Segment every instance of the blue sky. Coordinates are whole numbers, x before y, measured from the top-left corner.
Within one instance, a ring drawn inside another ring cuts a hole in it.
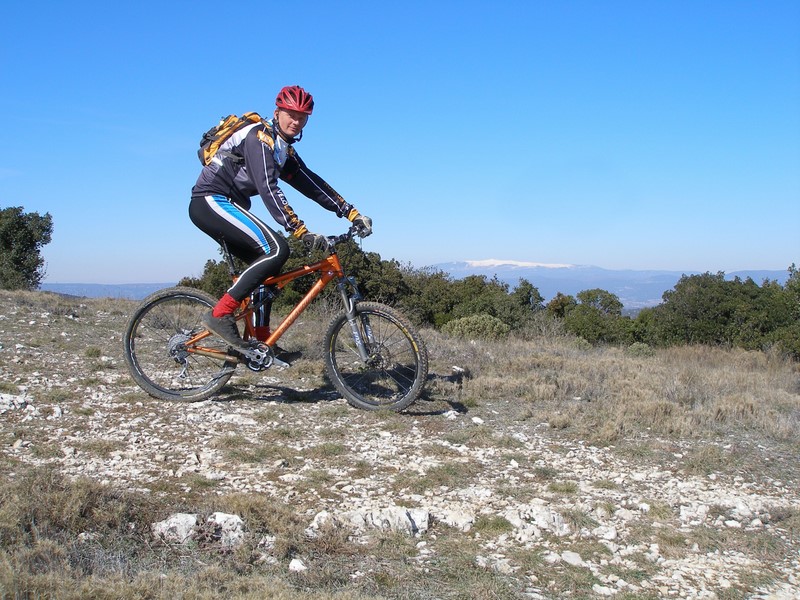
[[[224,115],[254,110],[270,115],[278,88],[297,82],[315,95],[316,108],[297,150],[308,164],[375,223],[375,233],[363,248],[417,267],[448,261],[494,259],[592,265],[608,268],[729,272],[742,269],[782,269],[800,261],[800,1],[553,1],[259,2],[48,2],[29,0],[4,6],[0,56],[0,111],[4,118],[0,162],[0,207],[15,206],[54,216],[54,240],[44,248],[48,282],[165,282],[200,273],[206,260],[218,257],[214,243],[190,223],[187,212],[189,193],[199,171],[196,151],[199,135]],[[346,224],[284,185],[292,206],[313,232],[340,233]],[[254,198],[255,211],[270,222],[264,205]]]

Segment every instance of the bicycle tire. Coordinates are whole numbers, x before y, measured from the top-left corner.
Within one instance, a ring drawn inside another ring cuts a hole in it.
[[[146,392],[157,399],[194,402],[206,399],[217,393],[230,379],[237,364],[235,360],[221,362],[217,359],[187,352],[181,347],[181,343],[205,329],[201,320],[202,315],[217,303],[209,294],[196,289],[183,287],[174,287],[161,290],[148,296],[129,319],[124,337],[124,355],[132,378]],[[203,340],[203,346],[226,352],[228,345],[214,335]]]
[[[370,359],[365,363],[359,356],[347,315],[342,313],[333,319],[325,335],[325,362],[328,375],[335,387],[352,406],[367,410],[387,409],[399,412],[412,404],[422,392],[428,374],[428,355],[423,341],[416,330],[403,315],[386,305],[370,302],[357,303],[355,310],[358,332],[367,347]]]

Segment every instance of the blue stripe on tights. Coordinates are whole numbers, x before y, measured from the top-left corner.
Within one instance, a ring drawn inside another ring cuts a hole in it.
[[[253,232],[262,246],[268,251],[270,246],[262,231],[252,220],[252,219],[236,206],[226,197],[217,195],[213,195],[214,200],[230,215],[240,222],[247,226],[249,230]]]

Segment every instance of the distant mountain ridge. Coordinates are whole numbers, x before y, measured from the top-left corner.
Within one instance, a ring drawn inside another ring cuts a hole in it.
[[[140,283],[118,284],[72,283],[44,283],[40,286],[40,290],[73,296],[93,298],[119,298],[139,300],[160,289],[176,285],[176,283]]]
[[[483,260],[441,263],[432,265],[428,268],[442,271],[457,279],[472,275],[482,275],[488,278],[495,277],[513,288],[522,279],[526,279],[538,289],[547,302],[559,292],[573,296],[584,290],[598,288],[614,293],[628,310],[661,304],[663,293],[672,289],[683,275],[692,275],[702,273],[697,271],[639,270],[616,270],[584,265],[547,264],[507,260],[487,259]],[[742,279],[751,278],[760,284],[766,279],[784,284],[788,278],[788,271],[764,270],[747,270],[726,273],[726,278],[731,279],[738,277]]]
[[[627,309],[637,309],[660,304],[663,293],[672,289],[683,274],[690,275],[701,273],[696,271],[641,270],[616,270],[584,265],[548,264],[522,261],[488,259],[482,260],[441,263],[432,265],[427,268],[443,271],[458,280],[470,275],[481,275],[491,278],[495,276],[513,288],[521,279],[525,279],[538,288],[547,302],[559,292],[573,296],[584,290],[598,288],[614,293]],[[96,298],[103,297],[139,300],[160,289],[173,286],[174,282],[161,283],[100,284],[86,283],[45,283],[41,285],[41,290],[74,296]],[[760,284],[766,279],[784,284],[788,278],[788,271],[766,270],[744,270],[725,274],[727,278],[751,278]]]

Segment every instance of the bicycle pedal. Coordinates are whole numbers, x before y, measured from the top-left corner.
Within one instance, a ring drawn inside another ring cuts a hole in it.
[[[272,365],[273,361],[268,347],[262,344],[252,344],[248,347],[244,347],[237,349],[240,354],[241,359],[251,370],[258,371],[268,368]]]

